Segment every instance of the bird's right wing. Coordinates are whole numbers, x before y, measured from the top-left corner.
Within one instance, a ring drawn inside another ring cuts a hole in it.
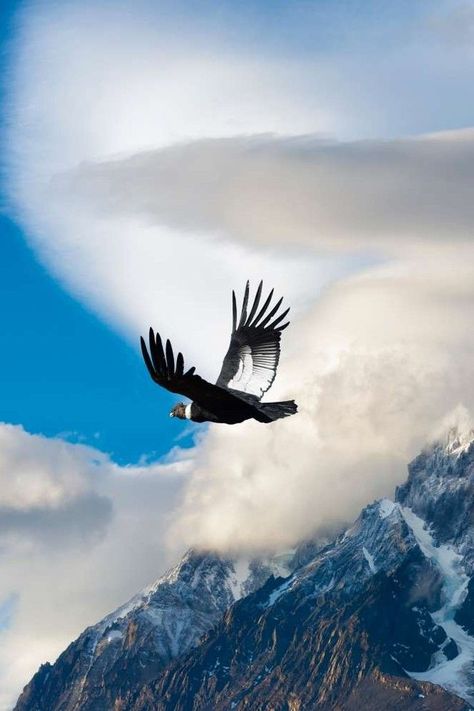
[[[180,351],[175,359],[171,344],[168,339],[164,349],[159,333],[154,334],[153,329],[149,330],[149,353],[143,337],[140,339],[143,358],[152,379],[158,384],[172,392],[180,394],[208,409],[212,412],[212,407],[217,404],[232,406],[233,396],[226,390],[205,380],[195,373],[195,367],[192,367],[185,372],[183,355]]]
[[[281,332],[287,327],[289,322],[283,323],[289,309],[277,314],[283,299],[279,299],[275,305],[271,306],[273,288],[258,311],[262,292],[263,282],[259,284],[252,306],[248,312],[249,296],[249,283],[247,281],[240,317],[238,317],[235,293],[232,291],[233,317],[233,326],[230,343],[216,385],[243,392],[253,396],[260,400],[262,396],[271,386],[275,378],[280,356],[280,346]]]

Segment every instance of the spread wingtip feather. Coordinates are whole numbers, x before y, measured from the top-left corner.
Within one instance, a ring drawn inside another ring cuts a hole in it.
[[[237,327],[237,307],[235,291],[233,289],[232,294],[232,301],[233,321],[232,332],[235,332]]]
[[[249,297],[249,290],[250,286],[249,281],[247,281],[244,295],[239,326],[240,327],[244,325],[247,319],[247,309]]]
[[[245,324],[247,326],[249,326],[254,316],[259,304],[261,296],[263,285],[263,280],[261,280],[257,289],[257,290],[252,307]]]
[[[171,343],[169,339],[167,339],[166,344],[166,360],[168,372],[169,377],[174,374],[174,356],[172,347]]]

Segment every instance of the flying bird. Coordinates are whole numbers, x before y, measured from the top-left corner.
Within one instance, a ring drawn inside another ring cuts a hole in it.
[[[261,402],[261,398],[271,386],[275,378],[280,356],[280,341],[282,332],[290,323],[282,323],[289,312],[289,308],[278,314],[283,299],[281,298],[272,306],[273,288],[259,310],[264,282],[259,283],[252,305],[249,311],[249,282],[247,282],[239,318],[235,293],[232,292],[233,325],[229,347],[224,359],[221,371],[215,384],[208,382],[195,373],[195,366],[185,372],[182,352],[175,357],[169,339],[164,348],[160,335],[149,328],[149,353],[143,337],[141,347],[144,360],[152,379],[158,384],[172,392],[180,394],[190,399],[191,403],[178,402],[170,412],[170,416],[197,422],[208,422],[235,424],[252,418],[260,422],[269,423],[297,412],[297,406],[293,400],[278,402]]]

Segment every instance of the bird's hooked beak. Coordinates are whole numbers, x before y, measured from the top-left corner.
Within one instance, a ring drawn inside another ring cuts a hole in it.
[[[175,416],[173,411],[172,410],[169,414],[170,417],[174,417]]]

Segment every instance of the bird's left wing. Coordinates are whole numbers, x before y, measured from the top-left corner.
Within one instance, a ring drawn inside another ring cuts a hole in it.
[[[205,380],[195,373],[195,366],[184,372],[184,356],[179,352],[175,360],[172,345],[168,339],[164,349],[159,333],[155,333],[150,327],[149,336],[149,353],[143,337],[140,339],[142,352],[145,363],[152,379],[158,384],[172,392],[180,394],[210,409],[218,402],[231,406],[233,398],[231,394],[224,389]]]
[[[260,399],[273,383],[279,361],[281,332],[288,326],[289,322],[281,324],[288,313],[289,308],[277,315],[282,302],[282,297],[272,307],[273,288],[267,297],[262,307],[258,310],[262,294],[263,282],[259,284],[252,306],[249,311],[249,282],[247,282],[240,316],[238,321],[236,294],[232,291],[233,315],[233,326],[229,348],[224,359],[221,371],[216,385],[247,393]]]

